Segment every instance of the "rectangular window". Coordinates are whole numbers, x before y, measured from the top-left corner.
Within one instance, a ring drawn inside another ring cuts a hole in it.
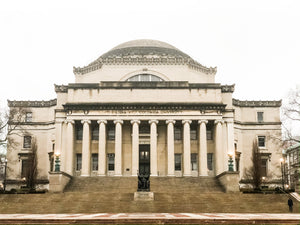
[[[174,130],[174,139],[177,140],[182,140],[182,132],[181,127],[176,127],[175,125]]]
[[[175,154],[175,171],[181,171],[181,154]]]
[[[263,122],[263,112],[257,112],[257,121],[259,122]]]
[[[261,147],[265,147],[265,136],[258,136],[258,146]]]
[[[115,167],[115,154],[108,154],[108,171],[114,171]]]
[[[194,153],[192,153],[191,156],[191,170],[193,171],[197,171],[198,169],[197,158],[198,154]]]
[[[25,117],[25,122],[32,122],[32,112],[26,112]]]
[[[99,126],[94,125],[93,127],[92,125],[92,140],[99,140]]]
[[[207,140],[213,140],[212,130],[207,130],[206,132]]]
[[[83,128],[82,124],[76,124],[76,140],[82,140],[83,134]]]
[[[261,166],[261,176],[263,177],[267,177],[267,165],[268,159],[262,159],[261,162],[262,163]]]
[[[107,135],[107,139],[110,140],[115,140],[115,126],[108,126]]]
[[[76,154],[76,170],[79,171],[81,170],[82,166],[82,154]]]
[[[97,171],[98,169],[98,154],[92,154],[92,169],[93,171]]]
[[[212,172],[213,168],[213,153],[207,153],[207,164],[208,170],[211,170]]]
[[[31,148],[31,136],[24,136],[23,139],[23,148]]]
[[[28,173],[29,161],[26,159],[22,159],[22,163],[21,174],[21,178],[25,178],[23,177],[27,178]]]
[[[193,126],[191,126],[190,129],[190,139],[193,140],[197,140],[197,127]]]

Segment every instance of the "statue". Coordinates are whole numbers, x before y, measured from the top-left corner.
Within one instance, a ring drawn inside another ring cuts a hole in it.
[[[149,192],[150,190],[150,174],[146,173],[138,173],[138,187],[137,191],[140,192]]]

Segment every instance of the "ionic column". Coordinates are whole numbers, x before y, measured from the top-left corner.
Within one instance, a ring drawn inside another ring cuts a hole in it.
[[[115,127],[115,176],[122,176],[122,127],[123,121],[121,120],[116,120],[114,121]]]
[[[215,171],[216,175],[218,175],[223,172],[223,160],[222,143],[222,124],[224,123],[223,120],[215,120],[215,129],[216,133],[215,138]]]
[[[168,120],[166,121],[167,127],[167,136],[168,160],[168,166],[167,175],[170,176],[175,176],[175,172],[174,151],[174,125],[176,121],[174,120]]]
[[[228,169],[228,164],[229,156],[227,155],[231,154],[232,155],[232,159],[234,160],[233,164],[235,165],[235,156],[234,139],[234,134],[233,121],[228,121],[226,122],[227,126],[227,145],[228,143],[226,157],[225,159],[227,159],[226,166],[226,172]],[[236,167],[234,165],[234,171]]]
[[[158,176],[157,165],[157,125],[159,121],[157,120],[151,120],[149,121],[150,127],[150,162],[151,176]]]
[[[132,128],[132,176],[137,176],[137,174],[139,167],[139,127],[140,121],[138,120],[131,120]]]
[[[184,155],[183,153],[184,167],[184,171],[183,175],[186,176],[191,176],[191,162],[190,137],[190,125],[192,121],[190,120],[184,120],[182,121],[183,127],[183,147]]]
[[[65,165],[66,173],[70,174],[68,175],[73,175],[74,167],[74,124],[75,124],[74,120],[66,120],[65,122],[67,125],[67,130],[65,138],[66,144],[66,154]]]
[[[82,147],[82,167],[81,176],[90,176],[90,160],[91,156],[90,147],[90,127],[91,121],[89,120],[82,120],[81,123],[83,124],[83,128]]]
[[[199,176],[206,176],[208,175],[207,170],[207,145],[206,128],[206,124],[209,122],[206,120],[200,120],[198,121],[199,127],[199,150],[198,157],[199,167],[198,165],[199,172]]]
[[[97,175],[100,176],[105,176],[106,174],[106,127],[107,121],[105,120],[98,120],[97,122],[99,125],[99,134],[98,153],[98,170]]]

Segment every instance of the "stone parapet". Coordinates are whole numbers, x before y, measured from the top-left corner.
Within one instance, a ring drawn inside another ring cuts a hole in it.
[[[49,172],[49,191],[52,192],[63,192],[63,191],[66,186],[70,181],[72,177],[68,174],[63,172]]]
[[[226,193],[239,192],[239,172],[233,171],[225,171],[217,176],[217,178],[225,190]]]

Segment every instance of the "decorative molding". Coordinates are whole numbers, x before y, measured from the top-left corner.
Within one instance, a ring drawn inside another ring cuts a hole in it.
[[[135,123],[140,124],[140,120],[132,120],[130,121],[132,125]]]
[[[218,119],[214,121],[214,124],[218,124],[219,123],[224,124],[224,120],[220,119]]]
[[[55,92],[58,93],[67,93],[68,89],[68,85],[56,85],[55,83],[54,87],[55,85]]]
[[[233,104],[234,106],[245,107],[281,107],[282,103],[282,101],[281,100],[277,101],[260,101],[262,100],[256,101],[243,101],[236,99],[232,99]]]
[[[166,120],[166,124],[172,123],[173,125],[177,122],[174,120]]]
[[[250,125],[248,126],[255,125],[259,126],[266,125],[280,125],[283,123],[279,121],[277,122],[243,122],[235,120],[234,123],[234,124],[245,125]]]
[[[119,120],[114,120],[114,122],[113,120],[114,124],[120,123],[118,124],[123,124],[123,120],[117,119]]]
[[[57,104],[57,99],[53,99],[48,101],[41,100],[43,101],[20,101],[12,100],[14,101],[7,100],[9,108],[10,107],[47,107],[56,106]]]
[[[91,124],[91,120],[85,119],[83,120],[81,120],[82,125],[83,124],[86,123]]]
[[[233,93],[235,88],[235,84],[231,85],[221,85],[221,89],[222,93]]]
[[[63,122],[67,124],[69,124],[67,123],[75,124],[75,121],[71,119],[67,119]]]
[[[204,123],[207,124],[208,122],[208,120],[198,120],[198,124]]]
[[[100,126],[101,123],[106,124],[107,124],[107,120],[98,120],[97,122]]]
[[[154,123],[157,124],[160,122],[158,120],[150,120],[148,121],[149,123],[150,124]]]
[[[192,120],[182,120],[182,124],[188,123],[189,124],[193,123],[192,122]]]
[[[202,103],[68,103],[62,106],[65,108],[63,109],[68,110],[160,110],[172,112],[172,111],[195,110],[200,110],[204,111],[208,110],[215,111],[225,111],[226,104],[205,103],[201,104]]]

